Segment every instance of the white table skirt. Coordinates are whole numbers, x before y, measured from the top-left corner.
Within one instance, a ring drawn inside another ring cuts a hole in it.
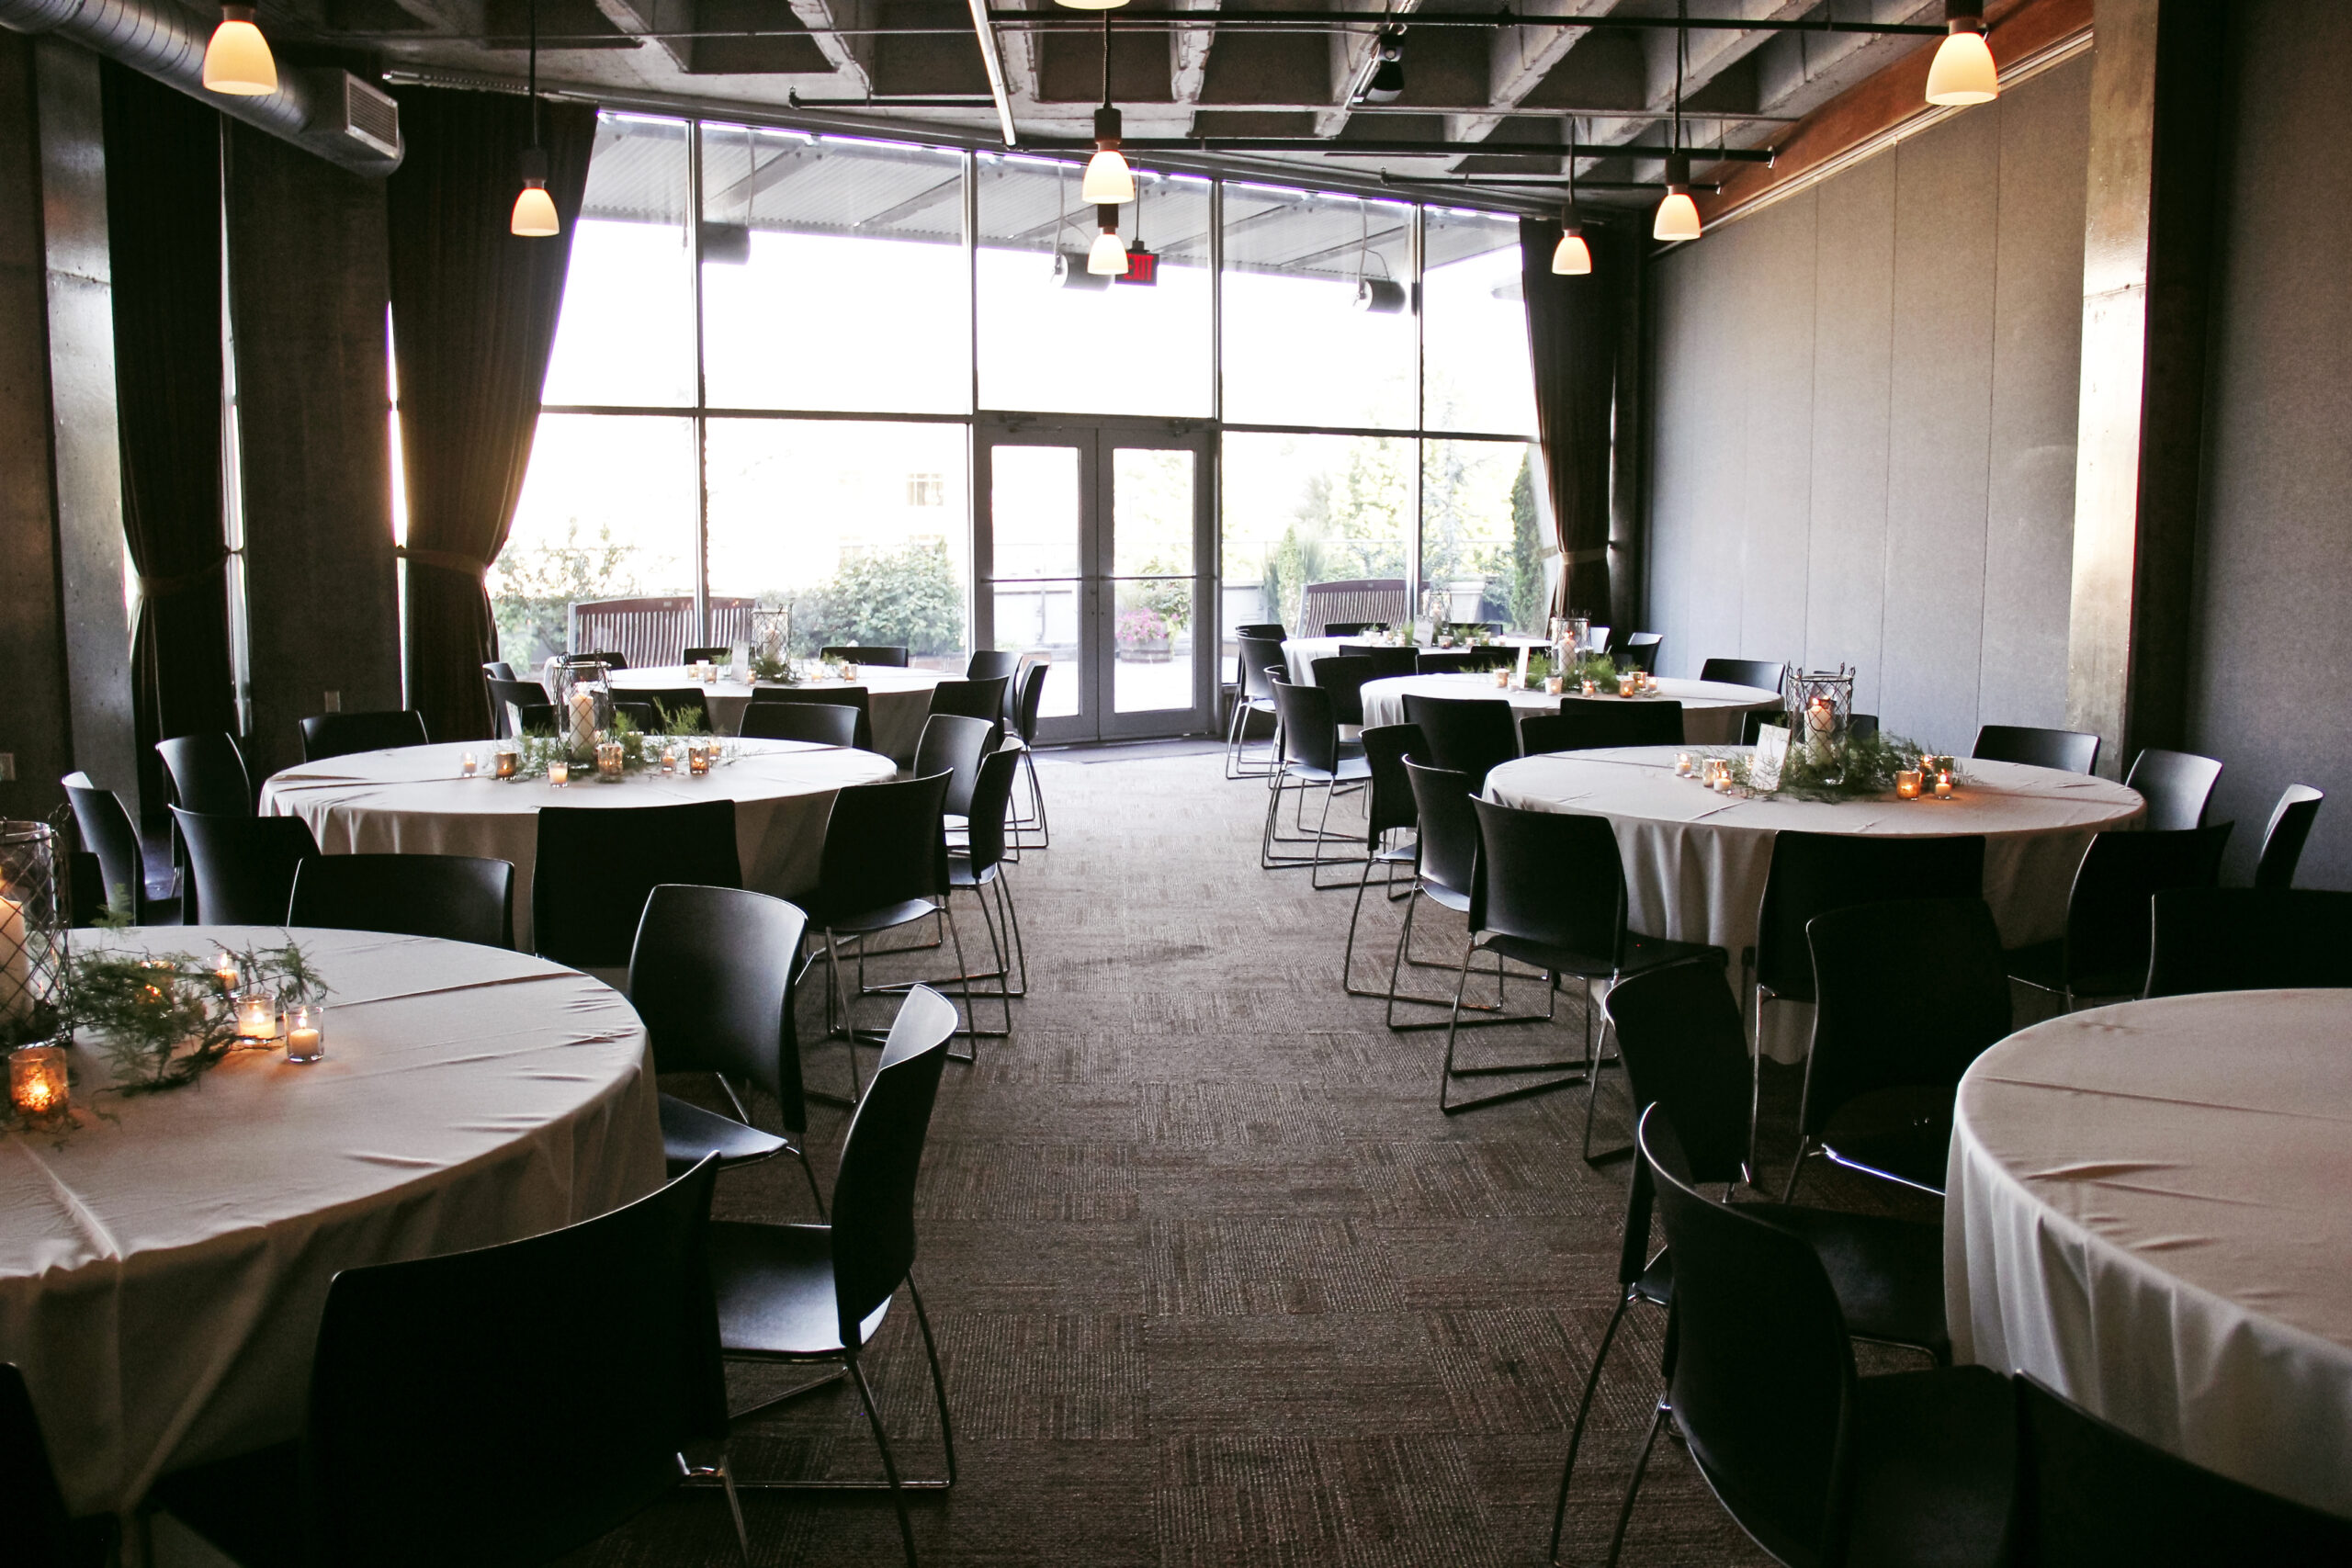
[[[960,677],[934,671],[881,666],[861,666],[855,682],[816,681],[803,683],[811,691],[837,690],[852,684],[866,687],[875,750],[903,766],[910,763],[929,711],[933,691],[944,680]],[[720,680],[703,686],[712,722],[719,733],[738,736],[754,689],[752,683]],[[624,695],[633,690],[680,688],[696,684],[687,666],[625,670],[613,672],[613,688]]]
[[[604,1213],[653,1190],[664,1178],[654,1085],[641,1025],[626,1000],[601,984],[543,961],[495,949],[368,933],[297,931],[327,982],[325,1061],[295,1066],[276,1052],[236,1053],[193,1088],[131,1099],[93,1092],[105,1081],[106,1059],[86,1045],[74,1050],[79,1130],[62,1135],[0,1134],[0,1357],[23,1368],[70,1508],[78,1514],[130,1508],[163,1471],[288,1439],[300,1433],[316,1332],[330,1278],[343,1268],[470,1249],[539,1233]],[[115,933],[75,931],[74,942],[208,957],[217,949],[280,943],[277,928],[153,927]]]
[[[1491,772],[1487,795],[1505,806],[1605,815],[1615,830],[1627,879],[1630,923],[1639,932],[1722,947],[1732,954],[1731,978],[1736,985],[1739,954],[1755,942],[1774,838],[1783,829],[1870,836],[1986,835],[1984,895],[2007,946],[2018,946],[2062,936],[2074,874],[2095,832],[2136,823],[2144,809],[2138,793],[2097,777],[1980,760],[1964,763],[1966,781],[1951,801],[1901,801],[1888,797],[1830,804],[1769,797],[1734,800],[1675,774],[1673,748],[1625,748],[1522,758]],[[1775,1003],[1766,1009],[1765,1050],[1778,1061],[1801,1061],[1810,1043],[1810,1007]]]
[[[2352,990],[2223,993],[2120,1004],[2053,1019],[2014,1035],[1976,1060],[1960,1088],[1946,1208],[1948,1313],[1957,1359],[2029,1372],[2145,1440],[2223,1474],[2341,1516],[2352,1517]]]
[[[888,780],[897,771],[888,758],[867,751],[780,741],[733,741],[743,754],[702,778],[638,774],[616,785],[590,779],[559,790],[540,779],[504,782],[460,775],[459,755],[472,749],[487,773],[491,754],[486,742],[415,747],[336,757],[287,770],[266,781],[260,804],[264,815],[298,815],[309,823],[323,852],[463,854],[507,860],[516,867],[515,919],[517,946],[530,950],[529,910],[538,808],[548,806],[597,808],[653,806],[720,798],[735,800],[738,848],[745,887],[793,898],[814,886],[833,796],[844,785]]]
[[[1739,742],[1743,716],[1749,711],[1782,712],[1782,703],[1777,693],[1740,685],[1665,677],[1657,681],[1658,698],[1624,698],[1613,694],[1587,698],[1496,687],[1490,675],[1439,674],[1385,678],[1364,683],[1361,693],[1367,727],[1406,722],[1405,697],[1408,693],[1437,698],[1508,700],[1519,714],[1560,712],[1563,700],[1616,704],[1671,700],[1683,704],[1684,743],[1694,745],[1731,745]]]

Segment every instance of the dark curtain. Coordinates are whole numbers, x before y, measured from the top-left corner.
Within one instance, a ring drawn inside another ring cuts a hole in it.
[[[503,547],[530,457],[540,398],[594,141],[596,111],[584,105],[541,105],[539,127],[550,160],[548,186],[563,226],[559,238],[523,239],[509,232],[510,211],[520,185],[520,155],[529,140],[529,103],[509,96],[411,87],[398,92],[406,152],[388,187],[390,276],[407,503],[407,671],[409,700],[439,739],[486,738],[492,733],[481,663],[495,657],[496,637],[483,576]]]
[[[1611,615],[1610,509],[1612,409],[1617,385],[1623,314],[1633,299],[1635,247],[1619,229],[1587,223],[1583,230],[1595,264],[1591,275],[1577,276],[1555,276],[1550,264],[1561,232],[1557,220],[1521,218],[1522,283],[1532,354],[1539,437],[1563,567],[1552,613],[1588,613],[1598,618]]]
[[[101,68],[121,490],[127,547],[141,586],[130,655],[141,800],[147,816],[160,817],[165,795],[154,742],[197,732],[236,730],[221,501],[222,415],[220,121],[216,110],[135,72],[107,61]]]

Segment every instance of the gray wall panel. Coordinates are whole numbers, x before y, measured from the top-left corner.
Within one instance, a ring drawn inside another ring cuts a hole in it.
[[[1744,554],[1738,642],[1769,648],[1793,646],[1804,639],[1807,592],[1813,403],[1807,397],[1775,399],[1747,395],[1740,400],[1743,459],[1736,504],[1745,515],[1740,542]],[[1739,381],[1748,393],[1765,387],[1809,388],[1813,373],[1815,299],[1811,280],[1816,241],[1815,202],[1802,198],[1781,204],[1748,226],[1742,319],[1754,325],[1736,341],[1744,355]]]

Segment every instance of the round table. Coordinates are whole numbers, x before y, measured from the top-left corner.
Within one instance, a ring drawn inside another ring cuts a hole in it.
[[[2023,1370],[2149,1442],[2225,1475],[2345,1517],[2352,1511],[2352,990],[2301,990],[2205,994],[2115,1005],[2059,1017],[2018,1032],[1977,1058],[1959,1089],[1946,1208],[1946,1298],[1956,1358],[2006,1371]]]
[[[351,754],[291,768],[270,777],[261,793],[262,814],[300,816],[309,824],[323,852],[396,852],[473,855],[505,860],[516,866],[515,924],[518,947],[530,950],[530,884],[540,807],[613,808],[724,798],[735,800],[737,838],[744,886],[787,898],[814,886],[832,796],[842,786],[889,780],[897,771],[890,760],[873,752],[787,741],[736,740],[737,756],[702,777],[639,773],[616,785],[591,778],[557,790],[542,778],[501,782],[488,776],[492,756],[488,742],[453,743]],[[462,775],[459,758],[470,749],[483,770],[472,779]]]
[[[23,1368],[69,1507],[76,1514],[129,1509],[163,1471],[292,1438],[300,1429],[317,1327],[330,1279],[343,1268],[470,1249],[530,1235],[602,1213],[655,1189],[665,1174],[645,1031],[627,1000],[597,982],[544,961],[497,949],[370,933],[300,930],[293,933],[327,984],[324,1061],[298,1066],[276,1052],[235,1052],[194,1088],[132,1098],[105,1092],[107,1060],[86,1044],[74,1048],[76,1131],[0,1134],[0,1357]],[[158,927],[74,933],[74,943],[209,958],[215,950],[282,944],[279,928]]]
[[[1435,698],[1508,700],[1519,714],[1559,712],[1564,701],[1619,704],[1669,700],[1682,703],[1685,743],[1696,745],[1731,745],[1740,740],[1743,716],[1751,710],[1780,714],[1783,705],[1778,693],[1742,685],[1663,677],[1655,682],[1658,698],[1623,698],[1614,694],[1583,697],[1580,694],[1553,694],[1539,691],[1497,688],[1490,674],[1432,674],[1385,678],[1366,682],[1362,689],[1363,710],[1367,727],[1406,723],[1404,697],[1408,694]]]
[[[2074,874],[2095,832],[2133,825],[2145,809],[2139,794],[2109,780],[2021,765],[1971,759],[1952,799],[1904,801],[1890,796],[1827,803],[1777,797],[1733,798],[1676,774],[1674,748],[1621,748],[1522,758],[1498,767],[1487,776],[1487,795],[1504,806],[1605,815],[1615,829],[1628,886],[1630,924],[1636,931],[1724,948],[1732,955],[1731,977],[1736,985],[1739,954],[1754,943],[1774,837],[1782,829],[1868,836],[1985,835],[1984,894],[2007,947],[2061,937]],[[1766,1051],[1779,1061],[1801,1061],[1810,1037],[1810,1007],[1776,1003],[1766,1010]]]
[[[1289,680],[1295,684],[1315,684],[1312,665],[1316,660],[1340,656],[1342,646],[1378,646],[1375,637],[1364,636],[1346,637],[1322,637],[1287,638],[1283,644]],[[1493,640],[1497,646],[1475,651],[1492,652],[1499,658],[1516,660],[1519,648],[1544,649],[1550,647],[1545,638],[1529,634],[1506,634]],[[1421,652],[1474,651],[1467,649],[1439,649],[1432,645],[1421,645]]]
[[[928,670],[862,665],[854,681],[819,680],[800,682],[801,688],[812,692],[841,691],[854,684],[867,689],[875,750],[903,765],[910,763],[929,711],[933,690],[944,680],[962,678],[952,673]],[[752,699],[754,684],[737,681],[696,682],[686,666],[621,670],[611,672],[612,685],[623,695],[633,690],[680,688],[702,684],[713,725],[724,735],[740,735],[743,715]]]

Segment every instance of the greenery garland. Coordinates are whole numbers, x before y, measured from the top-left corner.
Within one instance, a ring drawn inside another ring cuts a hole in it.
[[[1818,745],[1795,740],[1789,746],[1775,789],[1760,789],[1754,784],[1753,750],[1729,754],[1728,761],[1733,784],[1758,795],[1773,795],[1808,801],[1837,802],[1894,794],[1898,773],[1922,769],[1923,758],[1941,756],[1933,749],[1904,737],[1879,732],[1859,735],[1849,731]],[[1932,787],[1932,773],[1924,783]]]
[[[235,999],[241,990],[275,992],[280,1006],[314,1003],[329,993],[325,983],[290,934],[283,945],[254,948],[232,953],[239,981],[233,989],[208,962],[187,953],[141,954],[108,950],[68,953],[59,1013],[62,1032],[88,1030],[113,1067],[113,1089],[129,1097],[176,1089],[194,1083],[239,1046]]]

